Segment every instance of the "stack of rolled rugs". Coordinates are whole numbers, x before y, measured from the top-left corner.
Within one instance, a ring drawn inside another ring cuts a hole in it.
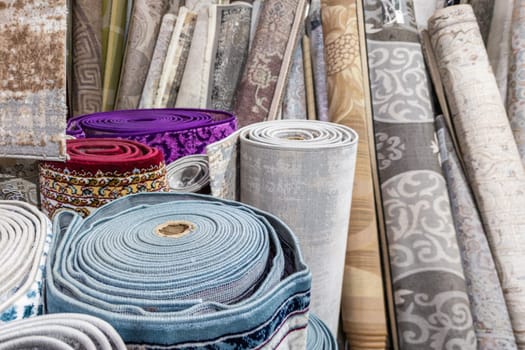
[[[398,2],[364,0],[366,39],[379,185],[385,230],[382,242],[387,248],[392,290],[386,293],[390,315],[393,345],[403,349],[440,349],[456,346],[462,349],[516,349],[524,347],[523,330],[523,241],[520,237],[523,226],[524,169],[520,154],[521,140],[519,116],[522,108],[519,95],[520,77],[520,35],[523,1],[470,1],[471,5],[461,5],[454,1]],[[429,86],[434,84],[435,104]]]
[[[31,11],[50,19],[47,26],[28,26],[21,32],[32,35],[26,46],[47,55],[30,78],[0,67],[6,83],[0,95],[1,154],[0,167],[0,323],[0,348],[45,347],[99,349],[238,349],[338,349],[337,334],[353,349],[525,349],[525,240],[521,238],[525,222],[525,108],[523,63],[525,0],[363,0],[271,0],[218,4],[214,1],[122,0],[77,0],[71,6],[71,62],[66,62],[66,4],[62,0],[47,8],[7,1],[0,11],[0,30],[13,49],[0,48],[9,60],[30,55],[12,39],[21,35],[11,18],[31,18]],[[65,140],[66,89],[70,89],[67,133],[71,139]],[[56,74],[49,74],[48,59],[58,63]],[[62,80],[70,67],[68,83]]]
[[[149,110],[130,110],[89,114],[73,118],[68,121],[68,134],[77,138],[103,138],[108,137],[132,140],[161,150],[167,164],[187,155],[204,153],[207,145],[224,138],[236,130],[237,126],[237,120],[235,116],[228,112],[216,110],[188,109],[151,109]]]
[[[98,208],[63,204],[53,214],[53,235],[49,219],[29,204],[13,201],[0,202],[8,215],[1,216],[0,238],[8,237],[4,251],[13,253],[6,261],[11,268],[0,274],[5,280],[3,322],[29,318],[0,327],[1,346],[8,349],[71,346],[82,349],[137,349],[163,347],[178,349],[203,348],[338,349],[334,334],[312,310],[311,272],[304,260],[299,241],[291,228],[275,215],[245,204],[187,192],[183,193],[127,193],[110,199]],[[56,162],[42,162],[41,171],[56,170],[55,176],[72,188],[82,189],[80,198],[89,198],[88,192],[118,186],[119,174],[103,172],[110,165],[144,163],[148,160],[163,163],[160,151],[135,142],[121,139],[87,138],[68,141],[69,161],[61,169],[53,168]],[[257,139],[256,127],[260,128],[262,140],[267,133],[269,145],[284,143],[283,160],[291,159],[305,151],[304,160],[311,168],[324,157],[341,160],[340,172],[353,174],[357,136],[351,129],[321,122],[291,122],[291,126],[283,134],[271,130],[272,125],[256,124],[241,131],[253,130],[250,138]],[[337,260],[342,267],[350,202],[352,182],[351,178],[332,184],[340,189],[332,199],[341,205],[341,213],[327,216],[327,222],[342,219],[336,236],[325,224],[318,226],[318,234],[332,240],[322,249],[338,246]],[[316,292],[317,303],[329,295],[332,311],[339,308],[337,294],[325,288],[324,294]],[[192,162],[206,155],[194,155],[179,159],[180,168],[191,169]],[[342,268],[329,282],[336,285],[342,281]],[[336,330],[338,321],[318,305],[317,310],[331,317]],[[315,241],[304,235],[300,240],[314,247]],[[42,194],[47,187],[54,188],[51,177],[48,183],[43,180]],[[90,167],[97,167],[96,177],[82,177],[90,173]],[[327,271],[338,263],[333,258],[323,269]],[[125,176],[123,181],[132,186],[139,182]],[[328,207],[327,201],[316,195],[321,207]],[[130,174],[142,177],[139,165]],[[283,200],[283,215],[290,214]],[[109,178],[109,183],[100,183],[105,176]],[[48,256],[50,239],[54,241]],[[44,312],[48,315],[28,318]]]
[[[312,275],[303,258],[297,238],[289,227],[276,216],[245,204],[202,195],[186,193],[142,193],[119,198],[97,209],[85,218],[73,211],[65,210],[55,214],[52,234],[49,220],[32,205],[14,201],[0,202],[1,251],[14,253],[6,257],[7,267],[0,275],[7,292],[3,296],[2,322],[12,321],[0,327],[1,347],[7,349],[34,348],[127,349],[167,347],[174,349],[234,348],[305,349],[337,349],[337,343],[331,332],[310,308]],[[353,152],[356,138],[349,138],[349,152]],[[54,241],[48,256],[50,239]],[[45,286],[42,277],[44,270],[46,275]],[[44,312],[48,315],[30,318]]]
[[[104,111],[158,108],[200,108],[217,109],[236,112],[242,126],[259,121],[279,119],[306,119],[330,121],[328,83],[327,74],[333,67],[326,61],[338,53],[325,54],[325,34],[320,1],[293,0],[289,1],[280,0],[221,3],[209,0],[189,0],[184,2],[163,0],[137,0],[130,6],[124,1],[76,1],[72,7],[72,32],[71,117]]]

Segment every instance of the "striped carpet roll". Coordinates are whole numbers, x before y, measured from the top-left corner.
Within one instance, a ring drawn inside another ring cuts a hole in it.
[[[29,317],[41,314],[43,310],[43,272],[52,236],[51,225],[49,221],[36,207],[24,202],[12,200],[0,200],[0,324],[6,322]]]
[[[167,181],[171,192],[189,192],[206,194],[210,193],[209,185],[210,179],[209,174],[208,159],[206,155],[191,155],[179,159],[166,166],[167,176]]]
[[[162,153],[158,149],[147,146],[138,142],[119,139],[102,138],[98,139],[79,139],[67,141],[67,151],[70,158],[67,162],[41,162],[40,167],[40,190],[42,211],[51,218],[57,211],[70,210],[78,213],[83,216],[87,216],[95,209],[113,200],[123,196],[140,192],[158,192],[167,190],[166,171]]]
[[[84,313],[99,317],[111,323],[132,349],[157,348],[182,349],[305,348],[311,276],[304,263],[295,236],[281,220],[270,214],[236,202],[225,201],[202,195],[169,193],[143,193],[118,199],[100,208],[84,220],[72,213],[60,213],[54,221],[64,234],[54,247],[53,259],[48,262],[49,273],[46,282],[47,311],[51,313],[70,312]]]
[[[162,150],[167,164],[179,158],[187,155],[204,153],[207,145],[223,138],[235,131],[237,124],[235,116],[227,112],[213,110],[193,109],[146,109],[142,110],[133,110],[98,113],[76,117],[68,121],[68,134],[80,138],[114,137],[134,140]]]
[[[311,312],[309,316],[309,321],[307,335],[307,350],[337,350],[338,348],[336,340],[334,336],[323,322],[316,316]]]
[[[312,272],[312,309],[332,332],[336,333],[338,328],[344,265],[356,158],[357,134],[350,128],[332,123],[317,121],[281,120],[258,123],[242,128],[231,137],[211,145],[207,149],[210,165],[210,181],[213,195],[238,197],[243,202],[274,214],[287,223],[298,237],[306,261]],[[237,163],[239,163],[239,173],[235,173]]]
[[[67,349],[90,350],[126,350],[125,345],[117,332],[106,322],[95,317],[79,314],[67,314],[47,315],[35,318],[13,322],[0,328],[0,350],[34,349]]]

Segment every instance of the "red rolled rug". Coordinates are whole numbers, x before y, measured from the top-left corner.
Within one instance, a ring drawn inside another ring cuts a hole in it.
[[[166,170],[162,151],[137,142],[128,140],[108,138],[98,138],[96,139],[79,139],[67,141],[67,153],[70,159],[66,162],[41,162],[40,167],[40,191],[42,211],[51,218],[57,211],[66,210],[74,211],[85,217],[97,208],[117,198],[131,194],[142,192],[158,192],[167,190]]]

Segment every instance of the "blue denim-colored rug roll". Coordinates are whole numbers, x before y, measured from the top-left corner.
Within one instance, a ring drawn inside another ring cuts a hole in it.
[[[334,336],[323,321],[321,321],[314,313],[310,313],[308,329],[307,336],[307,350],[337,350],[338,348],[337,342]]]
[[[24,202],[12,200],[0,200],[0,324],[41,314],[43,310],[43,276],[47,255],[52,238],[51,224],[47,218],[34,206]]]
[[[59,213],[55,219],[55,232],[62,232],[54,247],[53,258],[49,260],[46,284],[47,308],[48,313],[72,312],[89,314],[104,319],[114,327],[132,349],[157,348],[178,349],[305,348],[310,296],[311,275],[301,256],[296,238],[289,228],[277,217],[241,203],[223,200],[203,195],[170,193],[143,193],[118,199],[100,208],[84,220],[72,213]]]
[[[62,314],[46,315],[30,319],[16,321],[0,327],[0,350],[41,349],[52,349],[61,350],[65,349],[90,350],[125,350],[126,346],[119,335],[111,325],[104,321],[95,317],[79,314]]]

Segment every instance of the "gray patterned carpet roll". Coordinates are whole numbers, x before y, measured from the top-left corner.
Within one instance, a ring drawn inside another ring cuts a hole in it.
[[[31,319],[16,321],[4,326],[0,327],[0,350],[11,350],[30,349],[37,350],[41,349],[72,350],[125,350],[126,347],[119,335],[111,325],[100,319],[88,315],[68,313],[69,314],[62,314],[46,315]]]
[[[453,123],[455,127],[464,161],[466,174],[473,191],[496,265],[519,349],[525,349],[525,265],[522,260],[525,253],[525,241],[523,232],[525,225],[525,173],[493,72],[491,68],[474,13],[469,5],[459,5],[437,11],[429,21],[429,32],[449,102]]]
[[[410,16],[410,1],[402,1],[407,12],[397,16],[395,22],[377,15],[379,8],[387,6],[390,1],[366,0],[367,41],[378,165],[392,275],[400,348],[406,350],[434,349],[438,350],[456,347],[462,349],[476,349],[476,340],[464,274],[445,181],[438,160],[438,152],[434,130],[434,112],[430,101],[429,84],[421,49],[413,21],[404,19]]]
[[[231,111],[237,86],[240,80],[248,54],[248,48],[250,37],[250,30],[252,9],[251,5],[243,2],[234,2],[236,3],[225,5],[212,5],[210,8],[210,28],[208,33],[209,37],[208,58],[210,64],[209,81],[206,96],[207,101],[206,108]]]
[[[324,38],[320,8],[312,10],[309,16],[307,30],[310,39],[310,43],[312,59],[312,67],[314,76],[316,113],[318,120],[325,121],[329,121],[328,110],[327,79],[326,77],[327,73],[325,57],[325,49],[323,39]]]
[[[312,299],[311,308],[335,335],[339,322],[342,282],[357,149],[357,134],[350,128],[332,123],[316,121],[284,120],[259,123],[240,129],[234,136],[206,147],[209,158],[212,194],[222,196],[239,196],[241,201],[272,213],[287,223],[298,237],[303,255],[312,272]],[[239,161],[239,175],[234,171]]]
[[[77,0],[72,2],[72,72],[71,76],[72,81],[71,90],[72,105],[71,106],[73,116],[99,112],[102,105],[102,70],[103,66],[102,55],[102,0]]]
[[[474,11],[480,30],[483,40],[486,44],[488,38],[491,27],[491,23],[493,15],[494,7],[496,2],[502,2],[502,0],[497,1],[495,0],[469,0],[468,3],[470,3]]]
[[[38,161],[26,159],[3,158],[5,159],[0,159],[0,199],[7,200],[20,200],[38,206],[39,204],[38,183],[39,179],[38,170]]]
[[[148,73],[148,69],[152,60],[157,39],[163,16],[168,9],[168,0],[134,0],[128,27],[127,40],[115,105],[115,109],[121,110],[128,109],[137,109]]]
[[[180,158],[166,166],[167,178],[170,191],[175,192],[189,192],[207,194],[209,193],[209,183],[210,181],[208,163],[208,159],[206,155],[197,154],[199,155],[192,155]]]
[[[447,183],[455,226],[457,231],[458,239],[471,307],[479,350],[500,349],[513,349],[517,348],[502,290],[492,255],[473,196],[462,169],[443,116],[438,116],[435,122],[442,166]]]
[[[525,164],[525,0],[516,0],[514,4],[511,31],[511,51],[508,79],[509,80],[506,101],[507,112],[513,134],[517,144],[521,159],[523,164]]]
[[[0,200],[0,324],[19,319],[26,318],[41,314],[43,310],[43,292],[44,268],[52,236],[50,223],[43,213],[39,212],[37,208],[27,203],[13,200]]]

